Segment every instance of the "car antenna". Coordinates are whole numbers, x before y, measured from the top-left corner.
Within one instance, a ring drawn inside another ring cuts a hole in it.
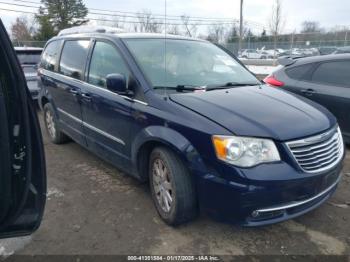
[[[167,53],[167,0],[164,0],[164,10],[165,14],[164,19],[164,55],[164,78],[165,82],[164,95],[164,100],[167,100],[167,85],[166,81],[167,75],[167,57],[166,59]]]

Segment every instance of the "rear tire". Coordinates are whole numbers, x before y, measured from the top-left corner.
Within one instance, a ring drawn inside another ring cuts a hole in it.
[[[153,201],[160,217],[168,224],[174,226],[193,220],[196,216],[198,212],[195,190],[193,182],[189,172],[180,158],[172,151],[164,147],[157,147],[152,152],[150,156],[149,167],[150,186],[152,195]]]
[[[61,144],[66,142],[70,140],[69,139],[63,132],[61,132],[57,124],[57,119],[56,119],[52,105],[50,103],[46,103],[48,104],[45,104],[43,109],[44,113],[44,121],[46,130],[49,137],[52,143],[57,144]]]

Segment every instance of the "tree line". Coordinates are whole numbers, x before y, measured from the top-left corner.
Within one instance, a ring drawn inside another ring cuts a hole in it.
[[[159,19],[149,11],[141,11],[137,13],[135,17],[136,21],[130,21],[126,15],[103,15],[93,21],[89,21],[87,17],[89,11],[82,0],[41,0],[41,5],[37,14],[32,17],[20,16],[11,26],[11,32],[13,40],[22,42],[25,41],[46,41],[57,34],[60,30],[75,26],[84,25],[93,22],[98,25],[104,25],[122,28],[132,32],[146,32],[159,33],[165,31],[170,34],[183,35],[191,37],[197,37],[220,43],[234,43],[239,41],[239,25],[238,21],[232,21],[232,23],[211,21],[209,24],[205,24],[207,30],[198,30],[203,24],[187,15],[182,15],[176,23],[170,23],[166,24],[163,19]],[[278,41],[317,41],[322,38],[324,40],[347,39],[347,28],[334,28],[328,31],[315,21],[303,21],[300,32],[295,32],[287,34],[282,34],[286,22],[284,16],[281,0],[275,0],[268,22],[267,28],[260,28],[260,34],[253,26],[248,23],[244,23],[242,37],[244,41],[257,42],[274,42],[276,48]]]

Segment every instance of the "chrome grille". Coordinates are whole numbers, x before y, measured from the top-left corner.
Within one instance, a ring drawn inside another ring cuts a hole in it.
[[[286,143],[288,147],[293,155],[296,161],[299,165],[305,172],[314,173],[323,171],[331,168],[335,166],[342,159],[344,152],[344,147],[341,132],[339,128],[335,128],[322,134],[318,135],[295,141],[288,142]]]

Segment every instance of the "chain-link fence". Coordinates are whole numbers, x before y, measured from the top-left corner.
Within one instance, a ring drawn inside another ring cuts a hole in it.
[[[335,52],[350,52],[350,34],[347,30],[342,32],[324,33],[294,34],[278,36],[276,43],[274,36],[247,36],[243,38],[241,51],[239,48],[239,37],[234,37],[227,41],[221,44],[237,55],[242,55],[243,50],[254,50],[260,52],[265,52],[265,55],[273,55],[275,48],[278,54],[289,55],[306,55],[304,56],[329,54]]]
[[[47,41],[21,41],[13,40],[12,42],[14,47],[39,47],[43,48],[45,46],[46,42]]]

